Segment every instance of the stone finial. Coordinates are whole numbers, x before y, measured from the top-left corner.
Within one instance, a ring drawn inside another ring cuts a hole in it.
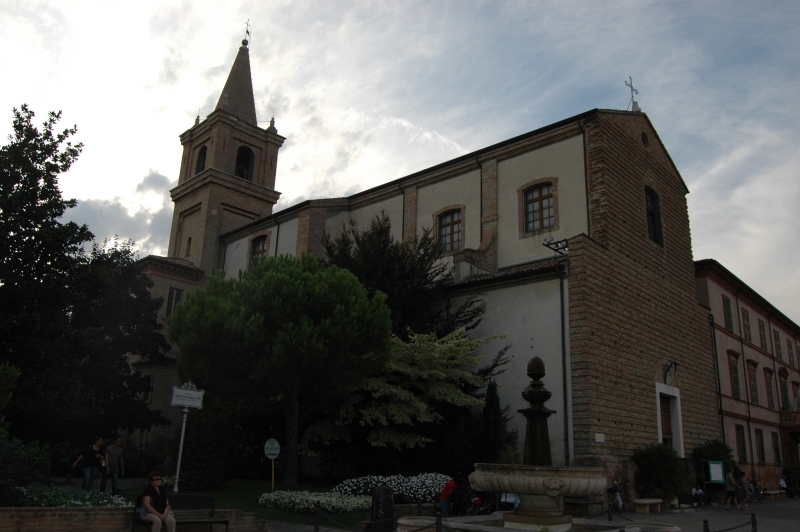
[[[546,373],[544,364],[541,358],[535,355],[529,362],[527,366],[527,374],[531,379],[536,380],[540,380],[544,377]]]

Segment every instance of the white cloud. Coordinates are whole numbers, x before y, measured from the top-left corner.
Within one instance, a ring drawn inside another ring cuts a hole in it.
[[[250,52],[258,116],[264,124],[274,112],[279,132],[288,137],[279,159],[277,188],[283,193],[280,208],[307,198],[342,195],[376,185],[595,107],[624,109],[630,95],[622,82],[632,75],[641,106],[654,123],[688,185],[695,256],[717,258],[799,323],[800,251],[796,245],[797,157],[793,142],[800,128],[800,49],[796,29],[800,24],[800,8],[788,2],[604,2],[318,1],[230,2],[149,0],[133,4],[81,0],[41,2],[0,0],[0,64],[9,83],[0,84],[0,110],[28,102],[41,118],[48,109],[64,109],[65,124],[78,123],[86,150],[62,183],[65,195],[91,202],[96,217],[118,214],[134,234],[143,235],[163,206],[164,192],[131,193],[151,171],[175,181],[182,151],[177,136],[191,126],[199,109],[202,118],[213,110],[249,18],[253,31]],[[167,234],[142,237],[161,250]],[[0,134],[11,123],[0,121]]]

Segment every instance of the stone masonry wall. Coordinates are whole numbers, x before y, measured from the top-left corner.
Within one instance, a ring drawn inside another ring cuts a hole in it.
[[[576,463],[604,465],[610,478],[625,477],[630,486],[632,472],[626,459],[635,449],[659,441],[655,381],[663,382],[662,365],[673,361],[678,363],[674,386],[680,388],[685,452],[688,457],[695,445],[720,436],[712,350],[706,315],[697,302],[685,186],[667,158],[643,114],[600,112],[597,118],[584,125],[586,134],[591,236],[582,235],[569,242],[570,280],[569,287],[574,429],[574,454]],[[645,184],[653,188],[660,196],[664,244],[663,248],[648,239],[645,204]],[[643,130],[649,138],[650,149],[645,149],[640,137]],[[595,433],[605,434],[605,443],[595,442]]]

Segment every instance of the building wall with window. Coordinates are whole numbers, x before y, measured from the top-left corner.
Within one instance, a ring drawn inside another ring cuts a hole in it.
[[[800,328],[723,266],[712,259],[696,262],[698,293],[701,303],[709,309],[711,332],[714,338],[715,358],[720,382],[718,403],[722,413],[723,435],[726,442],[733,450],[741,468],[767,488],[776,489],[784,464],[800,464],[799,448],[800,442],[800,399],[797,388],[800,384],[800,373],[796,356]]]

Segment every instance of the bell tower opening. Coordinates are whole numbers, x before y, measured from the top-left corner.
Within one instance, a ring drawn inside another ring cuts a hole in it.
[[[253,178],[253,168],[255,156],[252,150],[246,146],[242,146],[238,149],[237,154],[234,175],[251,182]]]
[[[202,172],[205,168],[207,151],[207,146],[202,146],[199,151],[197,157],[196,161],[195,174]]]

